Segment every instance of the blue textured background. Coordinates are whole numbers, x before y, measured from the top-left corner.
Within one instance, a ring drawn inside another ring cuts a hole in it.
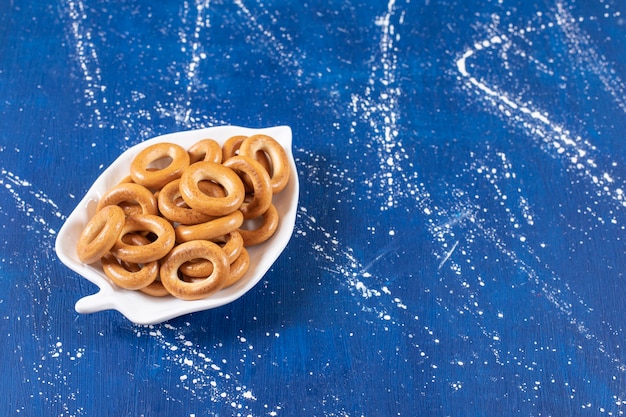
[[[1,0],[0,31],[0,299],[1,415],[80,415],[403,416],[619,416],[626,410],[626,372],[624,288],[625,255],[626,7],[620,1],[397,1],[383,2],[329,1],[132,1],[60,0],[47,5]],[[132,324],[115,311],[78,316],[73,303],[97,289],[61,265],[53,251],[56,232],[93,180],[125,149],[150,137],[170,132],[226,124],[259,127],[291,125],[301,185],[300,209],[292,242],[264,280],[244,297],[231,305],[146,327]]]

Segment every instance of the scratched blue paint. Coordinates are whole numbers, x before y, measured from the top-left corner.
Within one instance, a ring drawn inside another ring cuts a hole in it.
[[[0,300],[3,367],[0,388],[6,397],[0,415],[134,415],[499,416],[624,415],[626,394],[624,283],[626,112],[625,8],[620,2],[424,1],[357,2],[205,1],[112,3],[92,0],[59,0],[47,5],[5,1],[0,19],[0,225]],[[162,133],[225,124],[253,126],[291,125],[301,185],[301,204],[294,236],[287,250],[260,284],[238,302],[215,310],[193,314],[151,327],[134,326],[114,311],[81,316],[72,309],[76,300],[97,290],[58,262],[53,250],[54,236],[82,194],[109,163],[131,145]]]

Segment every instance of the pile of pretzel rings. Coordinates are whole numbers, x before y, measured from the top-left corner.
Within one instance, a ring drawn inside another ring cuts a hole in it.
[[[202,299],[237,282],[248,270],[250,263],[247,247],[266,242],[278,228],[279,215],[272,202],[273,196],[285,189],[290,175],[289,162],[285,151],[279,143],[270,136],[258,134],[251,136],[232,136],[221,147],[214,139],[202,139],[187,149],[173,143],[159,143],[146,147],[131,162],[130,175],[106,192],[99,201],[95,213],[80,234],[76,249],[78,258],[87,265],[101,261],[104,273],[113,283],[122,288],[141,291],[152,296],[172,296],[186,300]]]

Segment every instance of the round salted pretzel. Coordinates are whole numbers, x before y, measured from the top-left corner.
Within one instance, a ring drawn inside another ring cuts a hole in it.
[[[179,223],[184,225],[204,223],[214,218],[211,216],[189,207],[182,201],[184,204],[179,204],[179,199],[182,199],[179,188],[180,178],[167,184],[159,191],[158,198],[158,208],[161,214],[170,221]]]
[[[199,161],[208,161],[216,163],[222,163],[222,149],[219,144],[215,140],[211,139],[204,139],[197,142],[190,147],[188,151],[190,158],[190,163],[192,164]]]
[[[223,163],[223,165],[237,172],[240,176],[248,179],[252,188],[251,199],[245,198],[239,209],[243,214],[244,218],[249,219],[255,218],[263,214],[269,207],[272,202],[273,193],[268,172],[261,164],[251,157],[238,155],[230,158]]]
[[[159,189],[171,181],[180,177],[182,173],[190,164],[190,158],[188,152],[179,145],[171,143],[158,143],[149,146],[144,149],[132,160],[130,168],[130,174],[134,182],[144,186],[150,189]],[[152,165],[156,165],[157,161],[167,159],[168,158],[172,160],[166,167],[154,169]]]
[[[157,201],[153,193],[144,186],[134,183],[121,183],[108,190],[98,203],[97,211],[108,205],[118,205],[124,209],[127,214],[138,214],[132,209],[135,205],[140,207],[139,213],[158,215]]]
[[[240,255],[244,249],[243,240],[239,232],[233,231],[228,234],[212,240],[212,242],[216,243],[222,247],[227,257],[229,264],[232,264]],[[186,276],[194,278],[205,277],[211,274],[213,267],[212,263],[204,259],[196,259],[184,263],[180,268],[180,272]]]
[[[151,296],[158,297],[164,297],[170,295],[169,291],[164,287],[160,280],[160,278],[157,274],[157,278],[152,283],[145,287],[139,289],[139,291]]]
[[[241,143],[238,154],[255,158],[259,151],[264,152],[269,158],[271,165],[270,176],[273,193],[275,194],[283,190],[286,186],[288,182],[290,173],[289,162],[286,152],[276,140],[266,135],[258,134],[249,137]]]
[[[141,265],[137,264],[121,263],[112,253],[107,253],[101,260],[103,270],[107,277],[117,285],[122,288],[130,290],[136,290],[144,288],[154,282],[158,275],[159,269],[159,262],[155,261]]]
[[[226,140],[222,146],[222,161],[226,161],[232,157],[238,155],[240,147],[244,140],[248,139],[248,136],[241,135],[237,135],[231,137]],[[258,162],[269,172],[271,171],[271,163],[267,155],[262,151],[257,151],[254,158]],[[244,178],[244,186],[249,187],[247,183]]]
[[[269,239],[274,234],[278,227],[279,221],[279,215],[277,210],[273,204],[271,204],[268,210],[262,215],[260,220],[262,221],[260,225],[254,229],[244,229],[240,228],[239,231],[244,241],[244,246],[251,246],[262,243]],[[257,222],[259,219],[255,219]]]
[[[232,136],[225,141],[222,146],[222,161],[225,161],[234,156],[237,155],[242,142],[249,137],[248,136],[240,135]]]
[[[240,210],[236,210],[228,215],[218,217],[203,223],[188,225],[180,225],[174,228],[177,242],[185,242],[193,240],[210,240],[237,230],[243,223],[244,217]]]
[[[230,274],[226,282],[224,288],[231,286],[240,280],[243,276],[248,271],[250,264],[250,259],[248,251],[244,247],[240,254],[235,261],[230,264]]]
[[[174,296],[186,300],[195,300],[205,298],[222,288],[225,284],[230,271],[230,266],[223,249],[215,243],[204,240],[196,240],[183,243],[175,247],[162,262],[160,270],[160,277],[162,285]],[[179,278],[179,269],[184,263],[196,259],[205,259],[209,261],[214,265],[211,274],[203,279],[197,279],[187,282]]]
[[[130,263],[118,260],[114,255],[108,252],[101,260],[104,273],[117,285],[124,289],[135,290],[143,288],[153,283],[157,277],[159,272],[159,262],[155,260],[151,262],[143,264]],[[139,234],[131,233],[125,236],[124,240],[136,245],[147,245],[151,241]]]
[[[115,244],[120,233],[125,223],[125,215],[122,207],[115,206],[107,206],[96,212],[86,225],[80,234],[76,249],[78,258],[84,263],[89,264],[97,261],[110,251]]]
[[[188,206],[211,216],[222,216],[231,213],[239,208],[245,197],[245,192],[243,184],[239,176],[230,169],[220,164],[204,161],[189,166],[182,174],[179,187],[183,199]],[[213,181],[220,185],[225,189],[226,193],[225,197],[216,197],[210,196],[203,192],[199,187],[200,181]]]
[[[123,227],[111,251],[111,253],[121,260],[133,263],[146,263],[155,261],[165,257],[175,244],[175,236],[173,226],[165,219],[159,216],[153,215],[132,215],[127,217]],[[149,232],[157,236],[156,240],[144,245],[138,245],[126,243],[123,238],[127,234],[134,232]]]

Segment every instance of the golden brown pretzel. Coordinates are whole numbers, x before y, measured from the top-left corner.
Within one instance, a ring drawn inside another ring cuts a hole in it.
[[[179,188],[180,178],[165,185],[160,191],[158,195],[158,208],[161,214],[170,221],[179,223],[185,225],[202,223],[211,220],[213,217],[187,206],[181,198],[181,194]]]
[[[177,144],[169,143],[158,143],[147,147],[137,154],[131,163],[130,170],[130,174],[134,182],[144,186],[150,189],[159,189],[171,181],[180,177],[185,169],[189,166],[190,157],[186,150]],[[157,161],[169,159],[172,161],[166,166],[162,168],[153,169],[152,164],[158,163]]]
[[[203,223],[191,225],[180,225],[175,228],[175,236],[177,242],[184,242],[194,240],[210,240],[237,230],[242,225],[244,218],[240,210],[235,210],[235,211],[227,215],[214,218],[213,219]]]
[[[249,181],[252,188],[251,198],[248,202],[245,198],[239,209],[243,214],[244,218],[249,219],[255,218],[263,214],[269,207],[272,202],[272,191],[269,174],[265,168],[254,159],[248,156],[237,155],[230,158],[222,164],[238,173],[243,179],[244,175]]]
[[[141,208],[140,213],[158,215],[157,202],[153,193],[144,186],[134,183],[120,183],[107,191],[100,200],[97,206],[97,211],[108,205],[118,205],[124,209],[127,214],[132,210],[127,209],[137,204]]]
[[[234,284],[240,280],[245,274],[249,268],[250,264],[250,259],[248,251],[244,247],[240,255],[235,261],[230,264],[230,274],[225,284],[224,288],[228,287]]]
[[[273,235],[278,227],[279,219],[278,211],[272,203],[269,208],[262,216],[262,221],[261,225],[254,229],[244,229],[240,228],[239,231],[244,241],[244,246],[252,246],[266,241]],[[256,218],[255,221],[259,221]]]
[[[238,154],[255,158],[259,151],[264,152],[269,158],[271,165],[270,176],[273,193],[275,194],[283,190],[287,184],[289,179],[290,173],[289,161],[286,153],[282,146],[274,139],[266,135],[258,134],[249,137],[241,143]]]
[[[222,247],[228,259],[228,263],[231,264],[238,258],[244,248],[243,245],[243,239],[238,231],[234,231],[214,239],[212,241]],[[181,265],[180,270],[184,275],[191,277],[205,277],[211,274],[213,266],[209,261],[202,259],[195,259]]]
[[[189,166],[183,173],[179,186],[182,197],[189,207],[190,207],[212,216],[222,216],[231,213],[239,208],[244,199],[245,195],[244,187],[242,182],[235,172],[223,165],[205,161],[201,161]],[[226,191],[226,197],[217,197],[209,196],[200,190],[198,183],[205,180],[214,181],[223,187]]]
[[[159,269],[159,262],[155,261],[140,265],[140,264],[126,262],[118,259],[111,253],[107,253],[101,260],[104,273],[119,287],[131,290],[135,290],[143,288],[154,282],[158,275]],[[123,238],[124,241],[135,245],[145,245],[150,243],[149,239],[137,233],[128,233]]]
[[[217,163],[222,163],[222,149],[219,144],[215,140],[211,139],[204,139],[197,142],[191,146],[188,150],[189,155],[191,164],[202,160]]]
[[[159,216],[141,214],[143,215],[132,215],[127,217],[121,232],[115,244],[111,250],[111,253],[123,261],[134,263],[146,263],[155,261],[165,257],[175,244],[175,236],[173,226],[165,219]],[[145,245],[140,245],[128,244],[123,239],[126,234],[134,232],[143,232],[144,230],[157,236],[155,241]]]
[[[158,275],[160,267],[160,262],[155,260],[156,268],[156,278],[150,284],[139,289],[139,291],[151,296],[162,297],[169,295],[169,293],[162,284]],[[130,233],[123,237],[123,240],[128,243],[139,244],[143,244],[150,243],[148,239],[141,235],[136,233]],[[141,267],[141,265],[118,260],[128,271],[138,271]],[[154,263],[150,263],[147,265],[151,265]]]
[[[158,275],[159,271],[159,261],[154,261],[141,265],[118,260],[113,254],[107,253],[101,260],[104,273],[119,287],[131,290],[135,290],[143,288],[154,282]],[[151,243],[148,239],[138,234],[127,234],[126,239],[130,238],[133,244],[142,245]]]
[[[159,277],[157,275],[157,279],[147,286],[140,289],[140,291],[148,295],[156,297],[164,297],[170,295],[168,291],[161,282]]]
[[[218,237],[212,240],[215,244],[216,243],[222,247],[227,256],[229,264],[233,263],[240,254],[244,248],[244,244],[243,239],[241,235],[238,231],[233,231],[225,235]]]
[[[79,236],[76,248],[76,252],[79,259],[86,264],[90,264],[98,260],[108,253],[115,244],[122,230],[125,223],[125,215],[123,209],[118,206],[107,206],[96,212],[86,225]]]
[[[205,298],[214,293],[223,287],[230,272],[230,266],[223,249],[216,244],[212,242],[204,240],[197,240],[180,244],[173,249],[162,262],[160,270],[160,279],[165,288],[175,297],[187,300],[195,300]],[[209,261],[213,264],[213,269],[210,275],[201,280],[194,280],[191,282],[182,281],[179,277],[179,269],[182,264],[195,259],[205,259]]]
[[[236,135],[227,139],[222,145],[222,161],[225,161],[234,156],[237,155],[242,142],[247,138],[247,136],[241,135]]]
[[[249,137],[242,135],[233,136],[226,140],[222,146],[222,161],[224,162],[234,156],[238,154],[241,144]],[[264,151],[258,151],[255,156],[254,159],[258,161],[269,173],[271,169],[271,165],[270,161]]]

